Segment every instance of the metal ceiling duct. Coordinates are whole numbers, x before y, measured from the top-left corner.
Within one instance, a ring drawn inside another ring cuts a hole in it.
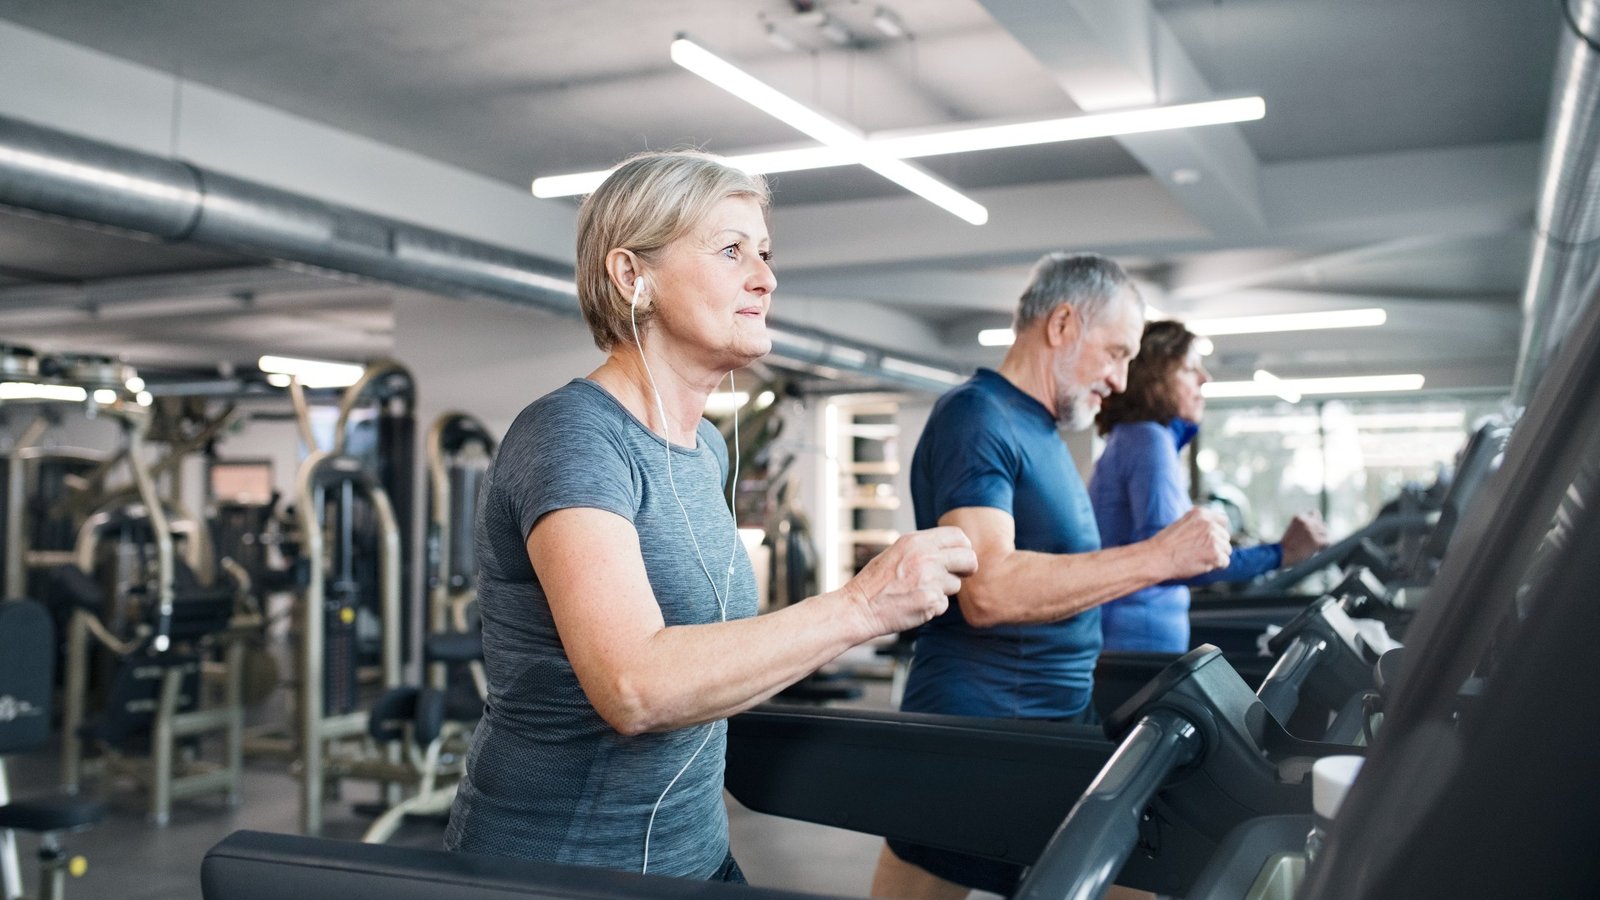
[[[321,201],[206,169],[0,116],[0,204],[155,237],[168,242],[188,242],[368,277],[449,296],[487,296],[573,317],[580,316],[571,270],[536,257]],[[799,363],[869,376],[892,386],[938,393],[964,377],[958,370],[936,362],[922,361],[813,329],[775,323],[773,356]]]
[[[1522,299],[1524,323],[1512,402],[1525,407],[1554,352],[1582,308],[1600,292],[1600,0],[1557,0],[1563,11],[1564,25],[1551,100],[1529,272]]]

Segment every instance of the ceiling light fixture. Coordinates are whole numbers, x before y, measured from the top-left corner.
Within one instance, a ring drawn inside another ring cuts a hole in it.
[[[875,154],[904,159],[980,151],[1125,135],[1255,120],[1267,114],[1262,98],[1237,98],[1091,114],[1039,120],[879,135],[865,141]],[[859,162],[858,156],[840,147],[826,146],[730,155],[722,158],[732,167],[760,175],[834,167]],[[533,197],[574,197],[594,191],[612,171],[575,171],[569,175],[548,175],[533,179]]]
[[[1386,312],[1382,307],[1305,313],[1278,314],[1221,318],[1203,318],[1186,321],[1187,328],[1196,334],[1211,336],[1380,326],[1386,322]]]
[[[893,156],[884,154],[869,146],[860,132],[804,105],[780,92],[687,38],[680,36],[671,43],[670,51],[673,62],[824,144],[849,151],[857,162],[974,225],[980,225],[987,221],[988,213],[984,207],[933,176]]]
[[[261,371],[296,377],[305,388],[322,388],[347,387],[359,380],[365,367],[355,364],[268,355],[259,357],[258,366]]]
[[[873,15],[873,25],[881,33],[890,38],[900,38],[908,36],[908,32],[899,16],[892,10],[885,6],[879,5]]]
[[[742,391],[733,392],[725,391],[714,391],[706,398],[705,411],[709,413],[718,414],[734,412],[743,407],[749,400],[749,393]]]
[[[0,382],[0,400],[48,400],[70,402],[80,402],[87,399],[89,393],[83,388],[78,386],[46,384],[27,382]]]
[[[1286,388],[1303,395],[1337,395],[1357,393],[1413,391],[1422,389],[1425,382],[1424,375],[1413,373],[1386,375],[1317,378],[1278,379],[1276,385],[1269,385],[1254,381],[1212,382],[1203,385],[1202,392],[1207,399],[1241,398],[1279,396],[1278,388]]]
[[[1302,394],[1290,387],[1281,379],[1264,369],[1257,369],[1253,374],[1253,382],[1265,388],[1273,394],[1291,404],[1298,403],[1302,398]]]
[[[981,329],[978,334],[978,343],[982,346],[991,347],[1012,345],[1016,339],[1012,328],[1003,328]]]
[[[774,23],[768,22],[765,27],[766,38],[769,44],[784,52],[792,52],[799,48],[797,43]]]
[[[818,32],[831,42],[839,46],[848,46],[853,42],[854,36],[844,24],[837,19],[824,15],[818,26]]]
[[[874,154],[898,160],[1112,136],[1256,120],[1264,117],[1264,103],[1260,97],[1249,97],[1040,120],[971,125],[965,127],[878,134],[864,141]],[[724,158],[728,164],[759,175],[840,166],[858,162],[858,156],[835,145],[730,155]],[[535,178],[531,186],[535,197],[545,198],[581,195],[593,191],[610,174],[608,169]]]

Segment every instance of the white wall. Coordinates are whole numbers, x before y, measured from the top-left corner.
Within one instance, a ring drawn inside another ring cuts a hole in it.
[[[594,345],[588,329],[581,321],[557,316],[530,308],[488,300],[457,300],[412,293],[398,293],[394,305],[394,357],[411,369],[418,391],[418,432],[421,439],[439,413],[455,410],[480,418],[498,440],[521,410],[532,401],[576,377],[587,375],[606,358]]]
[[[782,289],[780,268],[780,288],[773,298],[772,314],[777,327],[787,323],[806,326],[836,335],[848,337],[889,350],[904,352],[937,360],[947,358],[948,352],[935,330],[915,317],[891,308],[855,300],[845,300],[785,294]]]

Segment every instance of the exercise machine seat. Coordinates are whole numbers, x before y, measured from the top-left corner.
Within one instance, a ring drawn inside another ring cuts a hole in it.
[[[105,804],[98,801],[66,795],[11,802],[0,806],[0,830],[13,829],[40,833],[80,830],[98,822],[104,816]]]
[[[18,599],[0,603],[0,709],[0,756],[33,751],[45,745],[49,738],[55,652],[54,626],[47,610],[35,601]],[[75,830],[92,825],[104,816],[104,804],[93,800],[69,795],[49,795],[11,801],[0,806],[0,830],[13,829],[44,833]]]

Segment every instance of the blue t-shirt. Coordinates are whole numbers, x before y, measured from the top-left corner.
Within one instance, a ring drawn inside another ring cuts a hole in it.
[[[721,490],[727,468],[726,445],[714,426],[702,419],[694,449],[667,445],[595,382],[577,379],[525,408],[505,436],[485,486],[476,532],[484,660],[490,692],[444,838],[448,849],[636,871],[642,867],[647,826],[663,792],[650,832],[649,872],[705,878],[715,873],[729,850],[723,788],[726,722],[627,737],[614,730],[588,702],[564,649],[544,591],[526,550],[526,539],[542,515],[565,508],[605,509],[631,522],[638,534],[645,570],[667,626],[721,621],[719,602],[730,555],[736,564],[725,596],[727,620],[750,616],[757,610],[754,576]]]
[[[1184,487],[1178,453],[1197,433],[1197,425],[1179,417],[1168,423],[1149,421],[1114,424],[1090,480],[1089,490],[1104,547],[1123,546],[1147,540],[1187,512],[1193,506]],[[1168,582],[1140,590],[1103,605],[1101,621],[1105,650],[1185,653],[1190,648],[1189,585],[1248,580],[1281,564],[1281,545],[1275,543],[1235,549],[1227,567],[1180,582]]]
[[[911,467],[911,491],[918,528],[934,527],[944,513],[963,507],[987,507],[1004,511],[1016,521],[1016,549],[1058,554],[1091,552],[1101,547],[1093,511],[1080,476],[1047,408],[994,371],[984,369],[937,401],[916,448]],[[957,599],[946,612],[925,625],[918,636],[902,704],[906,711],[991,717],[1064,718],[1079,714],[1091,700],[1093,667],[1102,642],[1097,608],[1057,622],[977,628],[967,624]]]

